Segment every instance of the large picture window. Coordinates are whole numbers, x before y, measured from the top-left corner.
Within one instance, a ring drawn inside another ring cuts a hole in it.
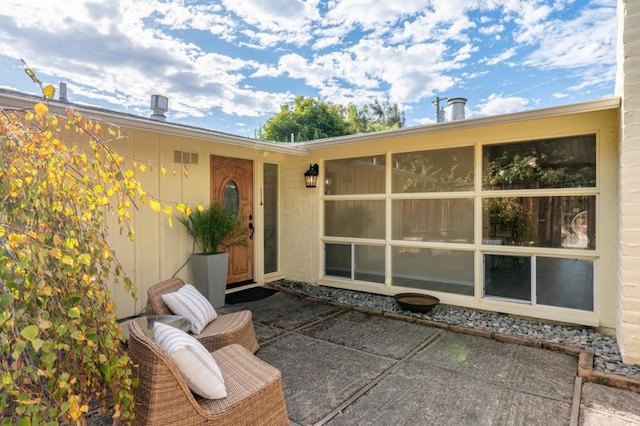
[[[487,143],[326,161],[323,204],[324,212],[325,276],[381,284],[386,286],[493,299],[508,302],[590,311],[594,310],[594,272],[598,257],[596,215],[599,192],[596,166],[597,152],[596,135],[590,134],[519,142]]]

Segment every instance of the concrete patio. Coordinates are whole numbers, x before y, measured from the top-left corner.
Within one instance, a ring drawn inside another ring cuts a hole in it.
[[[283,293],[278,293],[261,300],[219,308],[220,313],[249,309],[253,312],[255,328],[261,348],[256,355],[282,371],[285,397],[291,425],[572,425],[640,425],[640,394],[607,386],[583,382],[578,376],[578,356],[469,335],[325,304]]]

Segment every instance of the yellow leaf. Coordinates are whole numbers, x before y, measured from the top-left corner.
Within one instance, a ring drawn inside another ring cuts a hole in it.
[[[56,247],[49,251],[50,256],[55,257],[53,258],[59,259],[62,255],[62,253],[60,249]]]
[[[55,94],[55,88],[53,85],[49,84],[50,85],[46,85],[42,90],[43,95],[47,98],[53,98]]]
[[[152,198],[149,202],[149,205],[154,212],[159,213],[161,209],[161,204],[157,201],[153,199]]]
[[[146,165],[144,164],[140,164],[139,166],[139,170],[144,173],[146,170]]]
[[[171,229],[173,226],[173,222],[172,217],[169,217],[168,220],[168,224]]]
[[[186,208],[184,204],[180,203],[176,205],[176,210],[179,212],[184,214],[185,212],[185,208]]]
[[[72,257],[68,255],[64,255],[61,260],[62,260],[62,263],[67,265],[72,266],[74,265],[74,261]]]
[[[170,216],[173,215],[173,208],[170,206],[166,205],[165,207],[164,205],[163,212],[166,214]]]
[[[166,176],[167,171],[165,167],[163,166],[161,166],[161,172],[162,176]]]
[[[205,207],[201,205],[199,205],[198,204],[197,209],[199,212],[203,212],[205,209]]]
[[[189,177],[189,173],[187,168],[183,166],[182,169],[184,175],[187,179]]]
[[[38,117],[42,116],[47,113],[49,109],[48,106],[42,103],[37,103],[34,107],[34,111],[37,117],[38,115]]]

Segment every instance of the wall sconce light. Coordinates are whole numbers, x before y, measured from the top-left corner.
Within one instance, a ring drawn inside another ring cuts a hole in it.
[[[318,164],[310,164],[310,167],[304,174],[306,188],[316,188],[317,184],[317,180],[319,175],[319,168]]]

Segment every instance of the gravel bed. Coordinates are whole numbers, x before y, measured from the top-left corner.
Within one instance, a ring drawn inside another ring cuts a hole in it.
[[[339,303],[421,318],[454,325],[460,325],[476,329],[542,341],[567,345],[595,352],[593,369],[600,372],[640,379],[640,365],[623,364],[615,337],[602,333],[591,327],[581,326],[568,326],[522,318],[503,314],[456,307],[440,304],[429,313],[416,313],[405,310],[398,305],[393,297],[363,292],[313,285],[309,283],[281,280],[274,283],[293,293]]]

